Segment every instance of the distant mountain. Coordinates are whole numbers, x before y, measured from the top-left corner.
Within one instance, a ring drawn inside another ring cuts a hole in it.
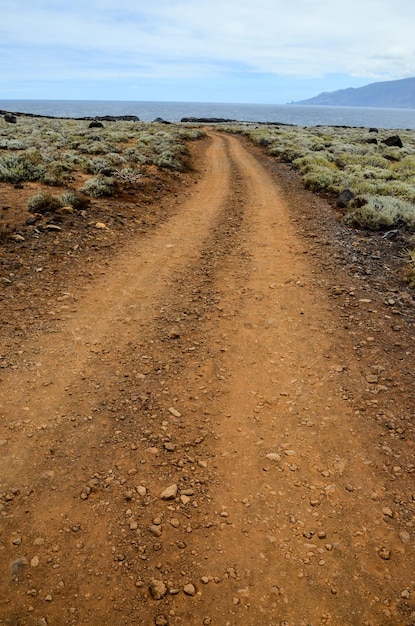
[[[406,108],[415,109],[415,78],[407,78],[393,81],[376,82],[359,88],[351,88],[343,89],[331,92],[324,92],[312,98],[294,103],[296,104],[315,105],[344,106],[371,107],[392,108]]]

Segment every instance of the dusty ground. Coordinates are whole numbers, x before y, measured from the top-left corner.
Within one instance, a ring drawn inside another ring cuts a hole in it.
[[[395,242],[345,229],[326,202],[301,189],[295,174],[234,137],[210,133],[209,140],[193,147],[195,170],[160,186],[158,199],[142,192],[116,209],[101,203],[91,208],[92,221],[66,217],[58,231],[19,230],[23,240],[4,243],[1,252],[1,311],[3,327],[0,350],[0,496],[0,623],[17,625],[72,624],[175,624],[231,626],[415,625],[414,350],[413,299],[401,280]]]

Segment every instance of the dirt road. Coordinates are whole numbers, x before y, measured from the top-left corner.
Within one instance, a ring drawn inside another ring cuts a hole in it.
[[[69,285],[47,302],[56,325],[19,342],[13,367],[2,370],[0,386],[0,503],[1,559],[0,624],[30,625],[105,624],[254,626],[385,625],[415,624],[413,433],[413,393],[404,378],[412,376],[414,337],[399,317],[399,331],[391,307],[364,292],[360,279],[341,272],[329,276],[302,235],[301,211],[313,197],[301,191],[288,202],[275,177],[238,138],[211,132],[194,188],[179,197],[177,213],[148,236],[126,245],[84,290]]]

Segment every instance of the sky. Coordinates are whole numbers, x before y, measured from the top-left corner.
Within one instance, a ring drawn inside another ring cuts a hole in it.
[[[315,96],[320,92],[415,76],[415,2],[411,0],[46,0],[0,0],[0,99],[118,100],[129,101],[227,102],[281,104]]]

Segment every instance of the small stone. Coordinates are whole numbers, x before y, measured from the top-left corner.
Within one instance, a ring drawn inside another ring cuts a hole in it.
[[[154,600],[159,600],[163,598],[166,594],[167,592],[167,588],[163,581],[155,579],[150,580],[149,590]]]
[[[97,229],[101,229],[102,230],[107,229],[107,227],[105,223],[101,222],[97,222],[95,225],[96,230]]]
[[[39,566],[40,562],[40,560],[38,556],[34,556],[31,560],[30,565],[31,563],[31,567],[35,568]]]
[[[187,496],[186,495],[182,495],[181,494],[180,499],[183,505],[185,505],[189,503],[191,499]]]
[[[153,525],[149,527],[149,530],[152,535],[156,537],[160,537],[162,534],[162,527],[158,525]]]
[[[145,497],[147,493],[147,488],[141,485],[137,485],[139,486],[136,486],[136,490],[138,494],[142,497]]]
[[[158,626],[168,626],[168,620],[164,615],[160,615],[155,618],[155,625]]]
[[[179,528],[180,526],[180,520],[176,519],[177,518],[172,518],[170,521],[170,525],[174,528]]]
[[[183,590],[186,595],[194,597],[192,596],[196,595],[196,589],[194,585],[190,583],[189,583],[184,586]]]
[[[209,583],[209,578],[206,576],[202,576],[201,578],[201,582],[206,585],[207,584]]]
[[[408,544],[410,541],[410,534],[406,531],[401,531],[399,534],[399,538],[403,544]]]
[[[382,510],[383,515],[387,517],[392,518],[394,517],[394,514],[390,507],[384,507]]]
[[[266,458],[269,460],[277,462],[281,461],[281,457],[280,454],[276,453],[268,453],[267,455],[266,453]]]
[[[379,557],[383,560],[390,560],[391,555],[391,551],[387,548],[386,547],[382,547],[378,552]]]
[[[410,591],[406,589],[404,590],[403,590],[401,594],[401,598],[405,599],[409,599],[410,595]]]
[[[136,521],[132,521],[129,526],[130,530],[137,530],[138,528],[138,523]]]
[[[286,456],[292,456],[296,455],[296,452],[293,450],[285,450],[284,452]]]
[[[26,558],[22,557],[11,562],[9,566],[10,573],[13,575],[17,575],[20,573],[24,566],[28,565],[28,562]]]
[[[50,602],[51,602],[53,598],[51,594],[49,594],[45,597],[45,601]]]
[[[377,384],[379,379],[378,380],[378,376],[374,375],[367,375],[366,377],[366,381],[370,384]]]
[[[169,452],[173,452],[177,449],[176,448],[175,444],[171,443],[172,442],[168,442],[164,444],[164,446],[165,450]]]
[[[170,414],[177,418],[179,418],[181,417],[181,413],[174,408],[175,407],[171,407],[167,410],[171,413]]]
[[[160,498],[163,500],[172,500],[176,498],[177,494],[178,488],[177,484],[173,484],[168,487],[160,494]]]

